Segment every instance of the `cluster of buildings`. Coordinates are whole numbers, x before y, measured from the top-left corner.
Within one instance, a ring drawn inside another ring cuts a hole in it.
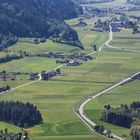
[[[95,59],[91,56],[86,55],[88,54],[83,53],[79,53],[65,54],[62,52],[58,53],[48,52],[46,55],[45,53],[46,57],[50,58],[54,58],[65,59],[74,60],[74,59],[86,61],[92,60]]]
[[[109,12],[107,8],[103,8],[91,7],[84,7],[85,11],[84,13],[84,17],[88,19],[95,17],[107,17],[108,16],[108,12]]]
[[[0,81],[4,81],[15,80],[16,79],[15,75],[14,75],[11,73],[4,72],[0,72]]]
[[[48,80],[55,76],[60,76],[61,74],[61,73],[60,69],[55,69],[57,70],[51,70],[47,72],[43,71],[41,74],[43,80]]]

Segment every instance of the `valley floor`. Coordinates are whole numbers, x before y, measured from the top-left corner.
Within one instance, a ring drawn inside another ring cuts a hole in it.
[[[30,102],[36,105],[41,112],[43,119],[43,124],[41,124],[32,128],[28,129],[28,131],[33,140],[102,140],[107,140],[109,139],[96,133],[90,132],[88,128],[77,117],[74,113],[72,109],[73,105],[89,95],[94,94],[129,75],[133,74],[140,70],[139,59],[140,61],[140,54],[133,52],[127,52],[120,50],[116,50],[107,48],[103,48],[101,52],[94,55],[96,58],[95,60],[86,62],[78,67],[71,67],[65,66],[61,68],[62,74],[61,76],[55,77],[48,81],[41,81],[2,95],[0,95],[0,101],[7,100],[11,100],[15,101],[19,100],[25,102]],[[103,122],[99,120],[100,116],[100,112],[102,111],[105,104],[110,104],[116,107],[123,103],[128,104],[135,100],[140,100],[139,91],[140,93],[140,81],[135,81],[128,84],[117,88],[113,90],[91,102],[86,106],[85,111],[88,117],[95,122],[99,124],[103,124],[107,128],[113,130],[111,131],[120,136],[124,134],[128,135],[128,140],[130,139],[128,129],[123,128]],[[40,72],[44,70],[49,70],[57,66],[56,59],[52,59],[35,57],[30,58],[26,57],[20,60],[15,60],[4,64],[0,64],[0,71],[6,70],[10,72]],[[20,50],[24,50],[35,53],[52,51],[57,52],[62,51],[68,53],[75,52],[83,52],[79,49],[72,46],[59,44],[50,41],[36,45],[26,42],[26,39],[22,39],[24,42],[18,42],[17,44],[10,47],[8,51],[15,52]],[[79,27],[74,27],[78,32],[81,40],[85,47],[85,52],[88,53],[93,52],[93,47],[92,49],[91,44],[97,44],[98,49],[108,38],[108,33],[101,33],[85,30]],[[111,44],[118,47],[125,48],[133,48],[140,51],[140,41],[136,40],[132,41],[127,40],[120,37],[131,37],[135,38],[130,31],[124,30],[119,33],[115,33],[114,38]],[[15,81],[0,81],[0,86],[9,85],[13,88],[18,86],[29,82],[26,76],[21,76]],[[6,126],[11,131],[18,131],[22,129],[20,128],[0,121],[0,129],[4,129]],[[74,20],[66,21],[71,25],[78,21],[75,18]],[[91,20],[87,20],[88,23],[91,24]]]

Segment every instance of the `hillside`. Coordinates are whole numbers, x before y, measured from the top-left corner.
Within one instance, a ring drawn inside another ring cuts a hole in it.
[[[81,11],[79,7],[69,0],[23,0],[25,1],[19,0],[13,0],[15,1],[7,0],[1,0],[0,3],[0,34],[5,35],[10,33],[11,34],[18,37],[38,37],[36,38],[45,37],[60,38],[61,35],[61,40],[66,41],[79,41],[77,33],[64,22],[65,19],[68,19],[77,17],[78,13]]]

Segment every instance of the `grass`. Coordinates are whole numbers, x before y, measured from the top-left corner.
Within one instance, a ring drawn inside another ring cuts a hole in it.
[[[139,43],[140,45],[139,37],[140,39],[140,34],[132,34],[132,30],[128,29],[123,29],[123,31],[119,33],[115,33],[114,35],[114,39],[111,44],[118,47],[130,49],[136,50],[140,50]]]
[[[29,129],[29,133],[33,139],[55,139],[53,140],[60,139],[68,139],[79,140],[83,139],[85,140],[94,139],[98,140],[103,139],[107,140],[108,139],[96,134],[92,136],[87,128],[77,117],[73,112],[72,109],[73,104],[77,102],[84,97],[103,88],[111,83],[105,82],[98,82],[98,78],[94,79],[95,78],[91,79],[92,73],[93,68],[94,70],[94,65],[93,65],[95,61],[91,61],[84,64],[79,67],[62,67],[62,76],[58,77],[55,77],[51,80],[46,82],[44,81],[30,85],[25,88],[21,88],[14,91],[8,94],[5,94],[1,96],[0,100],[15,100],[13,101],[19,100],[25,102],[30,102],[34,104],[38,107],[41,112],[43,117],[44,123]],[[0,71],[5,70],[9,71],[30,72],[37,72],[54,68],[56,66],[55,59],[50,59],[35,57],[34,58],[24,57],[26,58],[15,61],[12,61],[4,64],[0,64]],[[18,44],[9,48],[12,51],[16,50],[17,51],[21,49],[32,52],[36,52],[40,51],[39,47],[41,47],[43,52],[46,49],[45,44],[39,44],[42,46],[37,46],[34,49],[32,43],[23,42],[19,42]],[[79,34],[82,36],[86,36],[82,40],[84,44],[88,44],[87,45],[85,52],[93,51],[90,45],[96,39],[99,34],[92,32],[84,32],[79,29]],[[13,87],[29,82],[30,81],[25,80],[20,77],[23,80],[0,82],[0,85],[3,86],[7,84]],[[72,52],[71,48],[67,48],[69,49],[64,52]],[[3,127],[7,127],[5,123],[3,123]],[[100,76],[100,75],[96,73],[99,78],[104,76]],[[58,51],[56,47],[53,51]],[[13,126],[13,130],[15,130],[15,126]],[[87,40],[91,41],[89,44]]]
[[[130,104],[131,102],[140,100],[139,93],[140,89],[139,87],[140,81],[135,81],[133,82],[119,87],[99,97],[93,101],[90,102],[85,108],[86,113],[89,118],[98,124],[105,126],[105,128],[112,130],[116,135],[122,136],[123,134],[127,135],[127,140],[131,139],[129,135],[130,130],[125,128],[120,127],[101,121],[100,118],[101,112],[103,111],[104,105],[109,104],[110,104],[114,107],[118,107],[121,104]],[[110,74],[111,79],[108,78],[109,81],[111,81],[114,74],[119,74],[120,79],[121,79],[126,76],[139,71],[140,70],[139,59],[139,53],[137,53],[123,52],[111,49],[106,49],[102,55],[101,59],[106,60],[107,60],[107,64],[106,62],[104,62],[101,67],[99,61],[97,67],[98,68],[98,72],[100,71],[104,71],[109,72],[110,70],[111,76]],[[134,45],[134,43],[140,44],[139,40],[136,42],[124,40],[120,38],[121,39],[114,39],[111,44],[117,47],[125,47],[133,49],[139,49],[139,47]],[[125,37],[132,38],[139,37],[140,35],[136,35],[130,34],[129,30],[123,30],[123,32],[119,33],[117,33],[113,36]],[[113,81],[117,81],[118,75],[115,80],[114,78]],[[123,76],[120,75],[122,74]]]
[[[2,95],[1,96],[0,100],[19,100],[25,102],[30,102],[34,104],[38,107],[42,114],[44,122],[43,124],[36,126],[30,129],[29,130],[30,135],[39,139],[44,139],[48,136],[60,136],[65,135],[66,137],[70,135],[81,135],[81,134],[90,136],[91,134],[85,126],[74,114],[72,110],[73,104],[77,102],[84,97],[92,93],[94,94],[116,81],[126,76],[132,72],[132,73],[138,70],[139,66],[134,63],[140,56],[136,54],[109,50],[105,50],[97,55],[97,59],[93,61],[90,61],[78,67],[62,67],[62,76],[58,77],[55,77],[51,80],[46,82],[44,81],[30,85],[25,88],[21,88],[15,91],[8,94]]]
[[[85,97],[91,94],[95,94],[99,91],[103,89],[117,81],[133,73],[137,72],[140,68],[139,63],[140,55],[137,53],[126,52],[122,52],[117,50],[107,49],[104,48],[102,52],[96,54],[96,59],[92,61],[87,62],[83,64],[78,67],[65,67],[67,66],[61,68],[62,76],[55,77],[48,81],[42,81],[33,84],[26,87],[15,90],[8,94],[1,95],[0,101],[5,100],[19,100],[25,102],[30,102],[36,105],[41,112],[43,119],[43,124],[37,125],[32,128],[28,129],[30,136],[35,140],[92,140],[90,139],[97,140],[107,140],[109,139],[97,134],[92,134],[88,129],[77,117],[72,110],[72,106],[79,101]],[[121,103],[130,103],[131,100],[138,99],[139,85],[138,81],[127,85],[123,86],[116,89],[107,94],[102,96],[89,104],[86,108],[86,112],[89,117],[96,122],[100,124],[103,124],[117,134],[122,135],[122,133],[126,133],[128,135],[129,130],[122,128],[106,123],[99,121],[100,112],[102,111],[104,104],[109,103],[113,105],[113,106],[117,106]],[[37,57],[30,58],[26,57],[19,60],[9,62],[4,64],[0,64],[0,71],[7,70],[7,71],[32,72],[39,72],[43,70],[49,70],[57,66],[54,59],[41,58]],[[72,52],[74,51],[79,52],[83,52],[80,50],[72,46],[61,44],[54,43],[49,40],[45,43],[37,44],[30,43],[26,41],[33,41],[24,37],[22,40],[24,42],[19,42],[15,45],[11,46],[9,49],[11,52],[23,50],[34,53],[53,51],[54,52]],[[73,27],[78,33],[79,37],[85,48],[84,52],[88,53],[93,51],[91,44],[97,44],[98,49],[108,38],[108,33],[100,33],[94,32],[78,27]],[[0,82],[0,86],[3,86],[7,84],[13,87],[29,82],[26,77],[22,76],[17,79],[23,79],[21,80]],[[17,131],[21,128],[1,122],[0,125],[0,129],[7,127],[11,130]],[[114,34],[116,36],[132,36],[130,30],[123,30],[123,32]],[[72,19],[74,20],[66,21],[71,25],[77,24],[77,19]],[[114,40],[112,44],[120,46],[122,40]],[[85,21],[88,23],[88,28],[94,23],[94,19]],[[129,48],[129,44],[125,41],[123,45]],[[133,94],[130,93],[129,90],[135,93]],[[134,90],[130,90],[131,87]]]
[[[102,140],[102,139],[106,140],[108,139],[104,137],[100,137],[99,135],[92,136],[91,134],[91,136],[87,135],[83,135],[79,136],[61,136],[53,137],[55,136],[49,137],[41,137],[40,136],[41,140],[47,140],[45,139],[50,140]],[[38,140],[38,138],[34,138],[34,140]]]
[[[52,59],[40,57],[26,57],[24,58],[19,60],[11,61],[6,63],[0,64],[0,71],[7,70],[5,71],[16,72],[40,72],[44,70],[48,70],[52,69],[57,66],[59,65],[57,64],[56,63],[56,59]]]
[[[3,129],[8,128],[8,131],[13,132],[14,129],[14,132],[18,132],[21,131],[21,128],[19,128],[10,124],[2,122],[0,122],[0,130],[5,130]]]
[[[45,137],[51,135],[60,135],[58,136],[65,135],[80,135],[81,133],[84,135],[90,135],[89,131],[73,113],[72,110],[72,105],[79,100],[84,96],[85,96],[92,91],[94,86],[94,90],[98,90],[106,85],[104,84],[99,84],[93,83],[87,84],[84,87],[85,83],[81,82],[72,82],[72,83],[68,81],[66,82],[59,82],[54,79],[53,80],[46,82],[40,82],[26,87],[26,89],[22,88],[8,94],[2,95],[0,100],[19,100],[24,102],[28,102],[28,101],[38,106],[38,107],[41,112],[43,117],[44,123],[38,126],[32,127],[34,128],[29,129],[30,135],[33,136],[38,137],[43,136]]]
[[[23,42],[19,42],[9,48],[9,51],[19,51],[21,50],[33,53],[37,53],[52,52],[50,51],[57,52],[69,52],[78,51],[81,50],[77,47],[76,47],[69,45],[62,44],[53,42],[51,40],[47,40],[47,42],[38,44],[30,43],[26,41],[29,41],[29,38],[25,39],[25,37]],[[32,42],[32,39],[31,40]]]
[[[86,107],[86,114],[95,122],[99,124],[101,124],[105,126],[105,128],[112,130],[115,133],[121,136],[124,134],[128,136],[129,136],[129,134],[130,130],[126,128],[119,127],[108,123],[102,122],[100,119],[101,112],[103,111],[104,105],[109,104],[110,104],[115,108],[120,106],[120,104],[129,104],[133,102],[134,101],[138,101],[140,100],[140,96],[139,95],[140,89],[139,87],[140,81],[134,81],[134,82],[126,84],[127,85],[121,86],[107,93],[96,99],[92,102],[89,103]],[[130,137],[127,138],[130,139]]]

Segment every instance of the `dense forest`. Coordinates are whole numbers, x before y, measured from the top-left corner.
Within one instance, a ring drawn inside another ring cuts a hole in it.
[[[0,101],[0,121],[2,121],[10,123],[18,126],[21,127],[27,128],[41,123],[42,122],[42,118],[40,113],[36,106],[33,105],[29,103],[24,104],[24,103],[17,101],[18,102],[6,101],[7,102],[2,101],[1,103]]]
[[[131,129],[130,135],[132,136],[133,140],[140,140],[140,102],[134,102],[129,105],[129,106],[124,104],[123,106],[123,103],[120,107],[116,108],[111,107],[111,105],[106,105],[104,106],[104,110],[101,115],[101,120],[120,126],[128,128],[132,128]]]
[[[15,43],[17,41],[16,37],[34,37],[38,38],[42,37],[61,38],[61,40],[70,42],[71,41],[79,41],[77,33],[64,22],[65,19],[76,18],[80,12],[81,13],[82,13],[82,9],[73,2],[70,0],[18,0],[13,0],[15,1],[7,0],[1,0],[0,3],[0,48],[5,47]],[[10,36],[9,38],[6,36]]]

